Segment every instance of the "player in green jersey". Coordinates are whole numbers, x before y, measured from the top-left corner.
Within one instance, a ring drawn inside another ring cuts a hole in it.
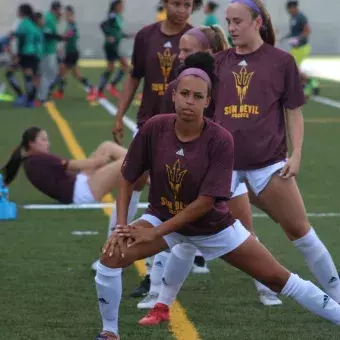
[[[60,73],[51,87],[51,91],[57,85],[58,89],[53,95],[54,98],[59,99],[64,99],[64,90],[66,83],[65,79],[70,69],[71,70],[73,77],[83,84],[87,89],[91,91],[93,87],[89,82],[87,78],[81,76],[81,74],[78,65],[77,65],[80,55],[78,47],[79,33],[77,25],[75,19],[75,11],[73,6],[66,6],[65,11],[65,17],[67,25],[65,35],[64,33],[65,44],[64,48],[65,56],[60,65]]]
[[[26,90],[26,95],[20,95],[17,99],[14,105],[32,107],[36,92],[36,88],[34,84],[33,77],[38,71],[39,63],[42,51],[42,40],[40,31],[35,23],[33,7],[28,4],[23,4],[19,6],[18,13],[18,17],[22,19],[17,29],[14,34],[17,40],[17,46],[19,65],[23,71]]]
[[[126,58],[120,55],[119,51],[120,41],[124,38],[129,36],[123,33],[123,22],[122,13],[124,9],[123,2],[122,0],[114,0],[110,5],[108,18],[103,22],[101,24],[101,29],[105,37],[104,47],[107,63],[107,68],[101,76],[97,94],[96,91],[91,91],[88,97],[88,100],[92,101],[98,98],[105,98],[104,91],[114,69],[115,62],[119,60],[121,67],[116,73],[108,89],[112,96],[117,97],[118,93],[116,86],[122,79],[124,75],[128,70],[128,63]]]

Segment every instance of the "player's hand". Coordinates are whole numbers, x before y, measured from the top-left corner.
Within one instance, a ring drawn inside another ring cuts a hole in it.
[[[154,228],[150,228],[131,226],[117,226],[116,230],[118,235],[122,237],[127,237],[125,238],[133,239],[133,242],[127,246],[129,247],[136,244],[148,242],[151,242],[157,238],[156,229]]]
[[[115,42],[115,38],[113,37],[107,37],[107,42],[113,44]]]
[[[280,173],[280,177],[284,179],[288,179],[297,175],[299,171],[300,167],[301,160],[301,156],[300,152],[295,152],[297,153],[293,153],[291,157],[288,160],[286,164]]]
[[[117,116],[115,120],[114,126],[112,130],[113,137],[117,144],[118,143],[120,145],[122,144],[122,140],[124,136],[124,128],[123,119]]]
[[[102,253],[104,254],[108,254],[109,257],[112,257],[118,250],[119,252],[119,240],[120,236],[114,231],[104,245],[102,249]]]
[[[123,255],[127,248],[132,242],[132,240],[119,236],[116,231],[113,231],[113,232],[102,248],[102,253],[108,255],[108,257],[119,256],[123,257],[125,255]]]

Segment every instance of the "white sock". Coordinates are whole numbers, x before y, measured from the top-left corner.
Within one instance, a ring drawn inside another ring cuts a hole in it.
[[[131,223],[134,219],[136,214],[137,214],[139,201],[140,201],[141,191],[133,191],[130,202],[129,206],[128,211],[127,223]],[[117,212],[115,207],[112,211],[112,213],[108,227],[108,238],[109,238],[113,230],[116,226],[117,222]]]
[[[151,282],[149,294],[152,295],[157,296],[160,294],[162,282],[162,279],[167,260],[170,254],[169,252],[164,251],[154,256],[154,258],[151,272],[150,277]]]
[[[312,282],[303,280],[296,274],[291,274],[291,275],[281,293],[286,296],[294,299],[301,305],[308,310],[319,316],[320,316],[340,326],[340,305],[316,286]]]
[[[118,335],[118,321],[119,307],[121,299],[122,293],[122,281],[121,277],[122,269],[112,269],[105,266],[98,262],[96,275],[95,279],[100,313],[102,318],[103,326],[103,331],[113,332],[114,334]]]
[[[334,263],[332,259],[330,254],[325,246],[316,234],[312,227],[309,232],[303,237],[293,242],[294,244],[303,254],[308,267],[328,295],[330,295],[336,302],[340,303],[340,287],[339,276]]]
[[[152,268],[153,266],[154,256],[150,257],[149,257],[145,259],[146,273],[146,275],[151,275]]]
[[[185,254],[185,256],[179,257],[176,255],[181,255],[184,253],[172,252],[169,256],[164,272],[163,280],[160,293],[157,302],[170,306],[176,298],[182,286],[189,274],[191,270],[194,261],[196,248],[193,252],[190,248]],[[181,244],[180,246],[187,245],[185,244]]]

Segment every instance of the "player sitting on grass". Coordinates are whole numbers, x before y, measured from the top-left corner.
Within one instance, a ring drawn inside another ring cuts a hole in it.
[[[125,149],[111,142],[103,142],[89,158],[80,160],[72,160],[65,158],[56,156],[50,153],[50,144],[47,132],[39,127],[29,127],[23,134],[21,143],[13,152],[9,161],[1,170],[4,177],[4,184],[9,185],[14,179],[22,163],[27,177],[34,187],[46,195],[64,204],[69,204],[73,203],[78,204],[92,203],[100,201],[106,194],[110,193],[117,183],[123,159],[126,153]]]

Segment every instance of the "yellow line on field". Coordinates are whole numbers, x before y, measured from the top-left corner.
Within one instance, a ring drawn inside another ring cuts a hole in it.
[[[177,300],[175,301],[171,309],[171,314],[169,327],[171,331],[175,336],[177,340],[199,340],[200,338],[196,329],[188,318],[184,309]],[[71,128],[68,123],[57,109],[54,103],[50,102],[45,104],[47,111],[52,119],[56,124],[70,152],[75,159],[83,159],[87,157],[79,144]],[[135,265],[140,276],[144,276],[146,272],[144,261],[136,261]],[[101,202],[111,203],[114,202],[113,196],[109,194]],[[103,208],[105,213],[110,219],[112,210],[111,208]]]

